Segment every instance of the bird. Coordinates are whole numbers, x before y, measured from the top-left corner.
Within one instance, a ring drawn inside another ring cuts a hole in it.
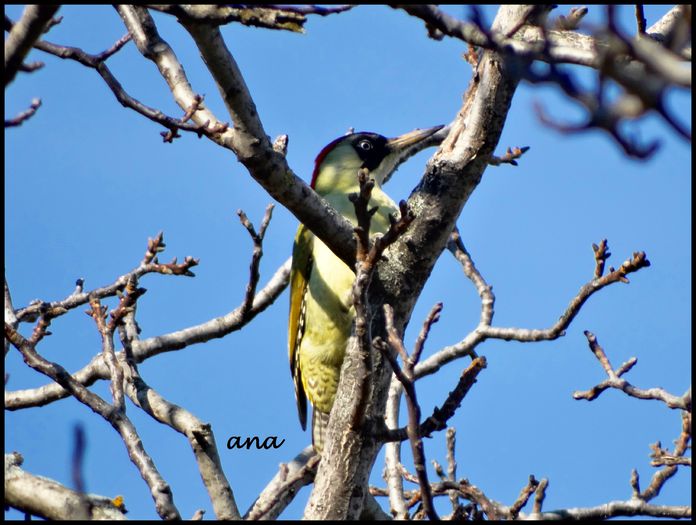
[[[304,225],[300,223],[294,239],[290,280],[290,306],[288,330],[289,359],[301,429],[306,430],[307,418],[307,400],[312,406],[312,442],[314,450],[319,454],[323,451],[325,434],[338,386],[341,368],[355,315],[352,303],[352,287],[356,274]],[[322,149],[316,159],[310,186],[355,226],[357,222],[354,205],[348,196],[359,191],[358,171],[365,167],[374,183],[368,208],[378,207],[371,220],[370,233],[385,233],[390,226],[389,215],[398,215],[399,208],[382,188],[403,161],[419,151],[437,142],[427,140],[444,126],[419,129],[391,139],[373,132],[352,132],[334,140]]]

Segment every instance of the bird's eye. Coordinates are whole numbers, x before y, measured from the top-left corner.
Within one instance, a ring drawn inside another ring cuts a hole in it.
[[[370,141],[365,140],[363,140],[358,143],[358,147],[365,151],[367,151],[371,150],[373,146]]]

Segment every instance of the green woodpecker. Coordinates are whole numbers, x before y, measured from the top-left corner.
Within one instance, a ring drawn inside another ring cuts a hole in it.
[[[340,372],[354,316],[351,291],[355,275],[353,270],[340,259],[319,239],[314,236],[304,225],[300,225],[295,238],[290,282],[289,357],[300,421],[303,429],[306,429],[307,409],[307,397],[313,406],[312,429],[312,440],[315,451],[322,453],[324,434],[337,390]],[[396,138],[388,139],[378,134],[364,132],[348,134],[333,141],[324,148],[316,158],[311,187],[354,225],[357,221],[353,204],[348,196],[359,191],[357,174],[360,168],[367,168],[375,182],[368,208],[379,207],[371,220],[371,233],[386,232],[389,226],[389,214],[398,214],[398,206],[380,189],[402,162],[431,143],[426,140],[443,127],[439,126],[423,130],[416,130]]]

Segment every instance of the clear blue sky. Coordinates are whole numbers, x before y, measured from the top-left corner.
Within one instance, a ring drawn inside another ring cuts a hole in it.
[[[492,498],[510,505],[530,475],[551,478],[544,509],[595,505],[630,497],[629,472],[637,467],[644,488],[652,475],[648,445],[658,440],[670,448],[681,427],[680,414],[655,401],[638,401],[612,390],[591,403],[573,400],[572,391],[586,389],[606,378],[582,332],[594,331],[615,367],[636,355],[638,363],[626,378],[639,387],[661,386],[680,396],[691,382],[691,147],[652,116],[636,127],[644,141],[659,137],[662,147],[647,163],[628,160],[608,136],[598,132],[565,137],[539,124],[531,105],[538,100],[555,118],[569,120],[582,115],[552,89],[520,85],[499,146],[531,146],[518,167],[490,167],[458,220],[464,243],[497,296],[495,325],[545,329],[553,324],[594,270],[591,244],[607,237],[616,268],[634,251],[644,250],[653,265],[592,297],[561,340],[532,344],[487,342],[478,349],[490,363],[450,424],[457,428],[458,476],[467,478]],[[229,152],[187,133],[172,144],[162,144],[159,126],[120,106],[94,70],[35,51],[29,57],[47,64],[33,75],[20,74],[5,93],[5,117],[19,113],[37,96],[44,104],[30,121],[5,133],[5,267],[16,308],[38,298],[49,301],[67,297],[80,276],[89,288],[104,285],[139,264],[149,238],[163,229],[167,246],[162,260],[190,255],[201,259],[194,279],[149,275],[140,282],[149,292],[139,301],[138,318],[143,338],[168,332],[224,315],[242,302],[252,245],[235,213],[241,207],[257,226],[270,199]],[[387,7],[365,6],[337,16],[310,19],[302,35],[229,25],[221,29],[249,85],[268,135],[289,134],[288,160],[294,171],[309,181],[314,157],[324,145],[351,127],[393,136],[416,128],[448,123],[455,117],[471,74],[462,41],[429,41],[422,23]],[[310,442],[298,423],[286,352],[287,291],[248,327],[223,339],[158,356],[140,365],[141,376],[158,392],[213,425],[224,468],[243,512],[279,467]],[[157,518],[148,490],[113,429],[76,400],[67,399],[42,408],[5,413],[5,450],[22,452],[26,470],[69,484],[73,424],[82,421],[87,431],[86,484],[88,491],[109,496],[123,495],[131,518]],[[444,310],[427,343],[425,355],[462,339],[479,322],[480,306],[474,289],[448,252],[443,254],[418,303],[405,340],[410,347],[426,313],[435,302],[444,301]],[[172,491],[183,518],[202,508],[214,517],[187,441],[129,404],[128,413]],[[63,20],[46,38],[95,53],[110,47],[126,30],[111,7],[62,7]],[[93,320],[77,311],[56,320],[39,353],[75,371],[101,350]],[[107,63],[132,96],[173,116],[181,115],[157,70],[130,43]],[[186,33],[171,17],[155,15],[162,36],[173,46],[193,85],[220,119],[228,121],[216,88]],[[296,219],[278,204],[266,237],[261,286],[290,254]],[[445,399],[468,360],[461,360],[417,384],[424,415]],[[27,368],[14,348],[5,361],[9,390],[44,385],[47,379]],[[427,152],[403,166],[386,189],[394,199],[406,198],[422,174]],[[228,451],[223,445],[231,435],[280,436],[286,443],[274,451]],[[689,474],[680,471],[654,503],[684,504],[690,501]],[[669,106],[686,123],[692,111],[689,93],[673,93]],[[446,462],[443,432],[426,441],[426,458]],[[283,517],[300,517],[309,489],[305,488]],[[649,26],[668,8],[645,6]],[[624,26],[633,27],[632,7],[618,11]],[[371,482],[383,486],[381,456]],[[110,400],[107,382],[99,382],[93,390]],[[588,20],[597,22],[603,11],[591,5]],[[5,13],[17,20],[21,8],[8,5]],[[446,6],[450,13],[464,17],[466,7]],[[406,467],[413,469],[405,446]],[[496,11],[485,8],[489,22]],[[437,503],[446,512],[450,502]]]

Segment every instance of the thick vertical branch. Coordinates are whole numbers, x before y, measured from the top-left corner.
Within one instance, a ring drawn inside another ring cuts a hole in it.
[[[394,305],[396,328],[402,332],[419,294],[446,242],[465,203],[477,185],[499,140],[518,80],[506,70],[503,56],[488,50],[483,55],[465,96],[464,104],[453,124],[451,131],[428,166],[425,175],[409,199],[409,208],[416,217],[405,233],[384,252],[389,262],[378,265],[370,290],[370,299],[374,316],[372,320],[372,336],[386,338],[383,315],[378,310],[386,303]],[[331,469],[319,469],[305,519],[358,519],[360,512],[359,495],[366,491],[365,483],[381,445],[373,436],[363,433],[346,436],[335,455]],[[374,356],[372,397],[367,416],[376,420],[383,417],[391,372],[381,356]],[[342,376],[332,413],[332,423],[348,425],[348,409],[353,403],[351,391],[343,386]],[[526,14],[528,7],[501,7],[493,28],[504,32],[516,26]]]

